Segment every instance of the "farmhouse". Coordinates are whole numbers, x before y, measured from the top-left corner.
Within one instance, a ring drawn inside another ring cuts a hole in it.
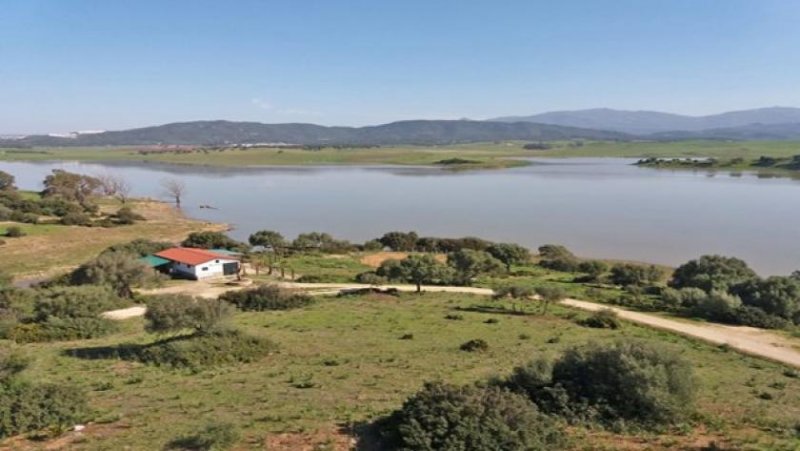
[[[199,280],[210,278],[236,275],[239,271],[240,263],[237,257],[229,252],[183,247],[175,247],[157,253],[146,258],[159,265],[150,264],[174,276]]]

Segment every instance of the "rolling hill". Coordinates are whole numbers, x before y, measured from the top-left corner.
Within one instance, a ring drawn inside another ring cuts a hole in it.
[[[550,112],[528,116],[514,116],[495,118],[490,121],[507,122],[527,122],[614,131],[638,135],[647,135],[656,133],[682,131],[689,132],[729,129],[740,127],[750,127],[741,130],[734,135],[748,136],[744,131],[749,130],[758,134],[761,127],[783,124],[800,123],[800,108],[778,107],[736,111],[704,116],[691,116],[651,111],[631,111],[608,109],[594,109]],[[733,135],[725,137],[733,139]]]
[[[103,146],[126,145],[216,145],[270,143],[281,143],[301,145],[375,145],[418,144],[427,145],[506,140],[555,140],[570,139],[623,140],[631,137],[623,133],[525,122],[511,123],[459,120],[412,120],[367,127],[329,127],[310,124],[291,123],[287,124],[266,124],[253,122],[201,121],[178,123],[119,131],[112,131],[67,137],[60,137],[40,135],[5,142],[5,146]]]

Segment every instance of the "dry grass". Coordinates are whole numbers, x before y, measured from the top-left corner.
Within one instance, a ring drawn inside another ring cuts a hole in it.
[[[136,224],[111,228],[50,225],[32,226],[33,232],[24,237],[6,240],[6,244],[1,247],[0,267],[11,274],[17,279],[47,277],[63,273],[88,260],[109,246],[134,240],[140,238],[169,241],[180,241],[191,232],[206,230],[224,230],[227,226],[189,219],[173,207],[161,202],[150,200],[137,200],[127,202],[133,210],[144,216],[147,220]],[[106,211],[119,209],[119,205],[106,202],[102,208]],[[35,233],[38,227],[47,228],[45,233]]]
[[[401,260],[408,257],[409,253],[405,252],[384,251],[370,254],[364,256],[359,260],[363,264],[375,268],[379,267],[384,261],[393,259],[397,260]],[[447,256],[443,254],[436,254],[435,256],[436,260],[442,263],[446,263]]]

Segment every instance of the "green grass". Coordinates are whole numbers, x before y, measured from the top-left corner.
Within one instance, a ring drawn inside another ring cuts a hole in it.
[[[800,379],[784,376],[784,367],[670,334],[627,324],[620,331],[580,328],[572,317],[585,315],[556,305],[549,316],[518,316],[457,310],[489,304],[488,298],[453,294],[406,294],[397,299],[389,296],[325,298],[310,308],[285,312],[239,313],[233,321],[248,333],[268,338],[278,343],[279,352],[258,362],[206,370],[198,374],[112,360],[82,360],[61,354],[70,348],[151,342],[154,338],[142,332],[141,320],[127,321],[119,334],[101,339],[69,343],[27,345],[19,347],[36,361],[23,376],[40,381],[75,383],[90,390],[90,403],[105,424],[89,427],[81,444],[84,449],[158,449],[175,436],[192,432],[211,420],[231,423],[241,429],[247,446],[262,448],[266,437],[284,433],[299,439],[324,441],[349,424],[372,420],[396,408],[425,381],[440,379],[455,383],[468,383],[505,373],[537,356],[554,356],[567,347],[592,341],[643,339],[661,342],[693,362],[700,382],[698,430],[704,435],[738,447],[769,449],[791,449],[798,444],[792,437],[800,411]],[[570,433],[584,446],[613,448],[622,442],[641,443],[668,448],[695,442],[693,433],[617,437],[577,427]],[[490,346],[486,353],[461,352],[458,346],[471,339],[484,339]],[[443,318],[450,312],[464,316],[460,322]],[[764,391],[773,396],[771,401],[759,397]],[[500,322],[487,325],[487,318],[495,318]],[[413,339],[399,339],[406,334],[413,334]]]
[[[297,277],[305,276],[317,278],[319,282],[336,283],[340,283],[353,282],[356,275],[363,272],[373,269],[368,266],[360,263],[358,255],[352,255],[298,254],[283,259],[281,265],[288,269],[286,274],[287,278],[293,268]],[[261,275],[265,275],[265,271],[261,270]]]
[[[499,168],[524,164],[507,158],[520,157],[677,157],[756,158],[762,155],[777,157],[788,157],[800,153],[800,143],[789,141],[699,141],[660,142],[596,142],[590,141],[578,146],[571,142],[553,142],[550,150],[525,150],[521,141],[433,146],[393,146],[376,148],[334,149],[311,150],[266,148],[211,150],[184,153],[166,152],[154,154],[140,154],[137,147],[40,148],[28,150],[0,149],[0,160],[11,161],[35,161],[58,160],[159,162],[218,166],[303,165],[434,165],[441,160],[456,159],[474,161],[474,163],[451,166],[455,169],[474,168]]]

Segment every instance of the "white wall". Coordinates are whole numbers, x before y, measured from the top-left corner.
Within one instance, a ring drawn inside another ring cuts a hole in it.
[[[228,263],[238,263],[238,260],[220,258],[216,260],[211,260],[202,264],[192,266],[177,262],[173,262],[172,269],[174,271],[193,278],[202,279],[214,277],[221,277],[224,275],[223,270],[223,264]]]

